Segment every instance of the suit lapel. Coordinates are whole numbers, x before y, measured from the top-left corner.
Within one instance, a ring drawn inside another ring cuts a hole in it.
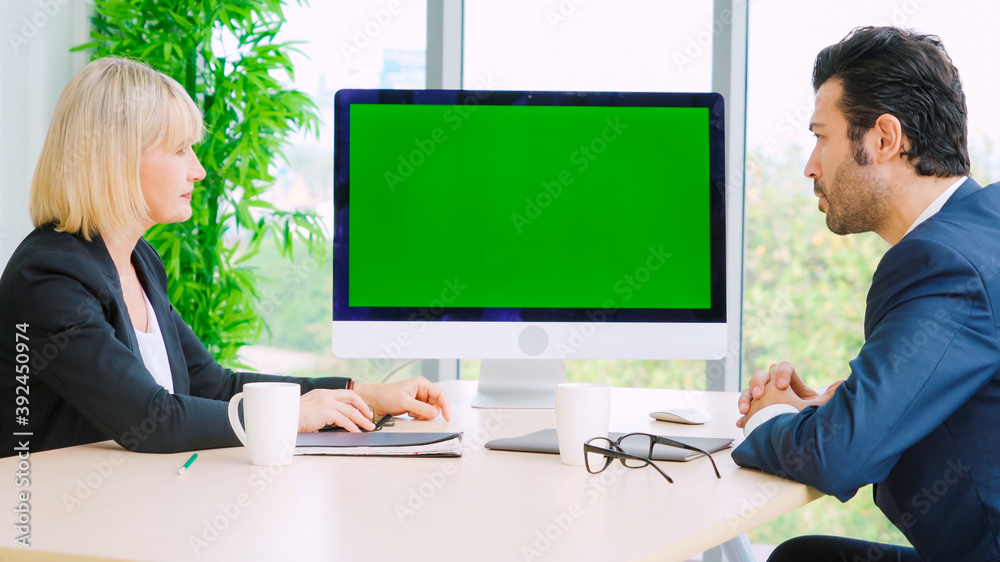
[[[873,292],[876,288],[874,283],[869,290],[864,323],[865,339],[867,340],[874,329],[876,322],[873,311],[880,311],[878,319],[881,319],[881,309],[883,305],[883,301],[875,302],[873,299]],[[947,210],[951,206],[956,204],[966,197],[978,191],[982,187],[973,179],[969,176],[955,191],[949,198],[942,207],[941,211]],[[929,220],[934,217],[932,216],[927,219]]]

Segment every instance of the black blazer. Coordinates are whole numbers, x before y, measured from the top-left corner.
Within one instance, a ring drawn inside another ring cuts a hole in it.
[[[228,421],[228,400],[249,381],[285,381],[301,383],[303,393],[314,388],[345,388],[348,378],[309,379],[242,373],[221,368],[169,303],[165,269],[156,251],[141,238],[132,254],[132,263],[155,312],[166,348],[174,385],[174,395],[155,382],[141,360],[137,340],[122,295],[117,270],[101,238],[87,243],[81,236],[58,232],[50,225],[34,229],[15,250],[0,279],[0,451],[0,456],[14,456],[19,443],[27,441],[32,452],[110,439],[133,451],[164,453],[241,445]],[[27,404],[15,402],[19,384],[14,371],[26,364],[29,370]],[[26,355],[18,353],[17,342],[28,344]],[[14,432],[32,432],[31,436],[13,436]]]

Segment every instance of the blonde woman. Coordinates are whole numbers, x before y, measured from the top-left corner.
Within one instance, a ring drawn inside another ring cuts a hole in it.
[[[438,387],[422,378],[382,385],[368,385],[341,378],[303,379],[233,372],[218,365],[171,305],[162,261],[141,235],[153,225],[189,220],[192,193],[206,173],[192,149],[204,132],[199,108],[175,80],[139,62],[118,58],[94,60],[73,77],[59,98],[31,185],[30,212],[35,227],[14,252],[0,280],[0,395],[2,399],[0,422],[0,457],[17,454],[15,432],[30,432],[31,452],[110,439],[133,451],[170,452],[240,445],[228,421],[227,401],[249,381],[293,381],[302,385],[299,431],[312,431],[330,423],[354,431],[373,428],[366,402],[380,412],[409,413],[418,418],[450,417],[447,400]],[[16,400],[17,387],[28,381],[27,400]]]

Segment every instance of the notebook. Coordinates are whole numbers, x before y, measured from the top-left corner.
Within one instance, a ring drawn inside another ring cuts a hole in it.
[[[299,433],[296,444],[295,454],[300,455],[383,456],[407,456],[458,457],[462,456],[462,433],[415,433],[378,431],[361,433],[331,432]]]
[[[518,437],[495,439],[484,444],[487,449],[522,452],[558,454],[558,442],[556,430],[549,428]],[[663,436],[713,453],[731,447],[735,439],[730,438],[689,437]],[[703,455],[695,451],[658,444],[654,447],[653,460],[677,461],[682,462],[694,459]],[[608,437],[613,440],[618,439],[623,433],[610,432]],[[644,450],[641,454],[646,455]]]

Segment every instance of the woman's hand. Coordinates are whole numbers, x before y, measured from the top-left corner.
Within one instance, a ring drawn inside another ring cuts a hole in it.
[[[300,433],[316,431],[327,425],[335,425],[343,428],[350,432],[359,432],[363,429],[368,430],[374,430],[374,424],[371,419],[371,412],[363,399],[355,391],[347,390],[314,389],[300,397],[299,428]]]
[[[450,420],[450,411],[447,399],[444,392],[435,384],[421,376],[393,383],[373,384],[355,383],[354,390],[363,398],[365,402],[373,407],[378,414],[388,413],[394,415],[408,414],[417,419],[428,420],[436,418],[440,412],[446,420]]]

